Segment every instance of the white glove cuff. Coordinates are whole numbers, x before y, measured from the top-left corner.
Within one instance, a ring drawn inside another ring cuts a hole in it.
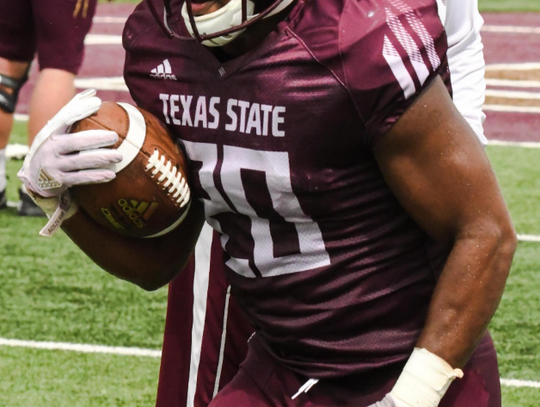
[[[404,368],[394,387],[390,393],[395,400],[398,407],[437,407],[452,382],[456,377],[463,378],[463,371],[459,369],[453,369],[448,363],[438,356],[422,348],[415,348]]]
[[[34,193],[28,189],[25,189],[33,200],[45,213],[49,219],[46,225],[39,233],[41,236],[52,237],[60,228],[62,223],[74,215],[78,210],[78,204],[72,200],[70,195],[69,190],[65,192],[59,197],[44,198]]]

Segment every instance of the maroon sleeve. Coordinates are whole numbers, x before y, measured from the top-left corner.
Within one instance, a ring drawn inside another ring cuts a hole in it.
[[[365,125],[365,142],[369,147],[382,135],[387,132],[436,75],[442,75],[445,80],[449,79],[446,57],[447,43],[444,29],[439,18],[435,0],[383,0],[376,3],[348,1],[342,16],[340,45],[345,81],[355,105]]]

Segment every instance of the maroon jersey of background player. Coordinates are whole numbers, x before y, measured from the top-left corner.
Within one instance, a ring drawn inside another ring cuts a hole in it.
[[[446,41],[434,0],[299,1],[286,19],[254,50],[223,64],[196,41],[168,41],[144,5],[133,14],[126,27],[123,43],[127,51],[125,78],[135,101],[165,121],[185,147],[191,166],[194,191],[204,202],[208,222],[221,233],[225,265],[235,296],[253,324],[265,349],[285,366],[308,377],[331,378],[401,363],[407,359],[422,329],[433,290],[449,249],[434,242],[404,211],[384,181],[371,152],[372,145],[392,126],[430,80],[439,75],[447,80]],[[177,19],[175,31],[187,33],[182,20]]]
[[[32,61],[37,51],[40,69],[51,68],[63,70],[77,74],[82,62],[84,54],[84,39],[90,29],[98,0],[50,0],[46,1],[34,0],[0,0],[0,56],[10,60],[26,62]]]

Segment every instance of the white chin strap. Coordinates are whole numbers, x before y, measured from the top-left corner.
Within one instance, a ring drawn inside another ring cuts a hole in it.
[[[210,35],[227,29],[234,28],[242,23],[242,0],[232,0],[228,3],[213,13],[194,17],[198,32],[202,35]],[[242,33],[246,29],[242,29],[227,35],[208,40],[204,40],[201,44],[211,47],[216,47],[225,45],[229,43]],[[187,3],[184,2],[181,13],[187,28],[191,35],[194,36],[194,32],[189,17],[187,9]],[[265,17],[266,18],[273,16],[288,7],[294,0],[284,0],[276,8]],[[252,0],[247,0],[247,21],[257,16],[253,14],[256,6]]]

